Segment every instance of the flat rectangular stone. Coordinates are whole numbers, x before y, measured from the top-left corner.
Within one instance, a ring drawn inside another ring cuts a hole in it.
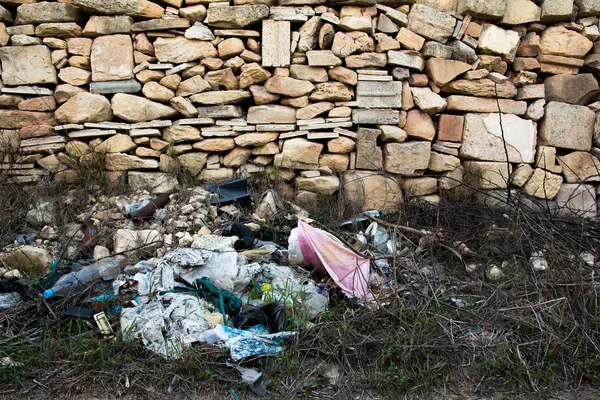
[[[211,126],[207,127],[201,128],[201,132],[211,132],[227,131],[231,131],[231,128],[227,126]]]
[[[170,69],[165,72],[166,75],[170,75],[177,74],[189,68],[191,68],[197,65],[197,63],[195,62],[188,62],[190,63],[186,63],[180,64]]]
[[[256,131],[256,127],[253,125],[250,125],[246,126],[233,126],[232,129],[237,132],[251,132]]]
[[[66,143],[66,138],[62,136],[53,135],[55,136],[50,136],[39,138],[27,139],[20,141],[20,147],[22,148],[31,146],[35,146],[48,144],[61,143]]]
[[[393,76],[391,76],[385,75],[387,76],[379,75],[371,75],[359,74],[358,77],[358,81],[375,81],[382,82],[393,81]]]
[[[8,170],[4,172],[8,175],[23,176],[44,176],[49,174],[49,171],[44,170],[40,169],[19,169],[17,170]]]
[[[287,132],[279,135],[279,139],[287,139],[297,137],[307,136],[309,132],[307,131],[300,130],[298,131]]]
[[[22,169],[31,169],[35,167],[35,164],[31,163],[27,163],[29,164],[0,164],[0,169],[3,170]]]
[[[323,118],[313,118],[315,119],[305,120],[297,120],[296,123],[299,127],[300,126],[315,124],[320,124],[325,123],[325,119]]]
[[[84,125],[80,124],[66,124],[64,125],[59,125],[54,127],[54,130],[57,131],[63,131],[78,130],[82,130],[84,129]]]
[[[230,105],[218,105],[214,106],[197,107],[199,113],[197,118],[239,118],[243,116],[242,108],[238,106]]]
[[[117,132],[116,130],[112,130],[90,129],[85,129],[83,130],[75,131],[68,133],[69,138],[75,139],[78,138],[91,138],[111,136],[116,134]]]
[[[275,132],[279,132],[292,131],[296,129],[296,125],[294,124],[258,124],[255,129],[259,132],[268,132],[270,131]]]
[[[352,111],[352,122],[359,124],[390,124],[394,125],[398,124],[399,120],[399,111],[397,110],[375,109],[371,110],[363,109],[358,109]]]
[[[402,104],[402,100],[400,96],[357,96],[358,106],[362,108],[379,108],[384,109],[401,108]]]
[[[129,136],[133,138],[142,137],[160,137],[162,136],[162,132],[158,129],[151,128],[149,129],[131,129],[129,132]]]
[[[110,122],[101,122],[99,123],[84,123],[84,127],[86,128],[105,129],[126,130],[130,130],[131,129],[131,125],[126,123]]]
[[[334,139],[339,137],[339,134],[334,132],[313,132],[315,133],[310,133],[307,135],[307,139],[311,140],[326,139]]]
[[[335,102],[335,107],[358,107],[359,105],[358,101],[347,101],[343,102]]]
[[[155,128],[159,128],[172,126],[172,121],[168,120],[155,120],[153,121],[136,123],[131,125],[131,129],[136,129]]]
[[[313,124],[304,126],[303,128],[307,130],[331,129],[336,128],[341,128],[352,127],[353,123],[351,121],[349,122],[327,123],[317,124]]]
[[[149,64],[148,67],[149,70],[169,70],[175,67],[174,66],[172,63],[157,63],[155,64]]]
[[[37,96],[43,96],[52,95],[55,93],[51,90],[46,88],[31,86],[18,86],[16,87],[3,87],[1,90],[2,93],[9,94],[19,94]]]
[[[6,31],[10,36],[19,35],[35,35],[35,26],[32,24],[27,24],[25,25],[8,26],[6,27]]]
[[[458,149],[452,148],[438,144],[439,143],[433,143],[432,146],[432,150],[442,153],[450,155],[456,156],[460,155]]]
[[[448,105],[447,110],[450,111],[460,111],[486,113],[493,113],[498,112],[498,103],[500,105],[500,109],[503,113],[521,115],[525,115],[527,108],[527,102],[523,101],[516,101],[508,99],[499,99],[497,104],[497,100],[492,98],[475,97],[458,95],[452,95],[447,98]]]
[[[315,16],[315,10],[310,7],[299,7],[277,6],[271,6],[270,9],[270,16],[287,15],[296,15]]]
[[[131,26],[131,30],[134,32],[151,31],[190,28],[190,21],[184,18],[164,18],[160,19],[156,18],[140,22],[133,23]]]
[[[334,132],[339,134],[343,136],[349,137],[355,139],[359,138],[357,133],[346,129],[340,128],[336,128],[335,127]]]
[[[388,71],[386,70],[377,70],[363,69],[359,69],[355,71],[360,75],[367,75],[382,76],[386,76],[388,75]]]
[[[248,124],[246,120],[217,120],[216,123],[216,125],[221,126],[247,126]]]
[[[232,130],[227,130],[223,131],[204,131],[202,132],[202,136],[206,138],[211,137],[234,137],[239,136],[239,133]]]
[[[262,31],[262,67],[286,67],[290,65],[291,53],[291,25],[289,21],[285,21],[263,20]]]
[[[561,65],[569,67],[582,67],[584,64],[584,60],[575,58],[559,56],[551,55],[545,55],[541,54],[537,56],[537,60],[541,63],[545,63],[552,64]]]
[[[351,121],[351,117],[336,117],[334,118],[326,118],[325,121],[327,123],[336,123],[345,122],[349,122]]]
[[[186,119],[181,119],[174,122],[173,125],[177,126],[180,125],[189,125],[193,126],[202,125],[213,125],[215,122],[213,118],[190,118]]]
[[[225,37],[238,37],[253,38],[260,37],[260,32],[252,30],[236,29],[214,29],[214,36]]]
[[[90,93],[95,94],[105,94],[128,93],[136,93],[141,92],[142,86],[140,82],[135,79],[128,80],[116,81],[98,82],[94,82],[90,83]]]
[[[357,82],[356,96],[401,96],[402,92],[402,82],[397,81],[387,82],[363,82]]]
[[[437,140],[435,143],[442,146],[453,148],[457,149],[461,147],[462,144],[458,142],[445,141],[441,140]]]
[[[65,147],[65,143],[51,143],[53,144],[48,144],[36,146],[32,146],[24,147],[20,148],[20,151],[25,154],[29,154],[45,152],[55,152],[63,150]]]
[[[305,22],[308,20],[308,16],[302,15],[278,15],[271,18],[276,21],[282,21],[301,22]]]

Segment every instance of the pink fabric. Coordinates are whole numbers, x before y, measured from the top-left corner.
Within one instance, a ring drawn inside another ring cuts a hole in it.
[[[372,300],[373,296],[369,289],[370,271],[370,261],[357,255],[321,231],[312,227],[304,222],[298,221],[298,237],[299,245],[306,262],[314,268],[329,275],[340,288],[345,292],[353,296],[363,298],[366,300]]]

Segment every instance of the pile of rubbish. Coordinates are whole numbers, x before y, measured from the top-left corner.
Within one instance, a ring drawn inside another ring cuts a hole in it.
[[[123,218],[112,218],[114,231],[112,247],[99,250],[98,238],[107,226],[84,219],[65,246],[72,249],[61,254],[56,250],[61,242],[39,238],[36,232],[19,235],[14,244],[5,248],[3,259],[20,253],[29,263],[36,251],[40,253],[38,262],[51,264],[35,300],[52,304],[67,301],[65,316],[94,320],[100,332],[111,338],[118,329],[125,340],[140,341],[149,350],[167,359],[181,358],[190,346],[197,345],[226,351],[233,362],[280,353],[299,330],[307,327],[327,308],[332,294],[367,306],[375,299],[370,289],[371,260],[359,255],[332,234],[312,226],[307,212],[290,203],[291,212],[278,209],[276,203],[282,200],[269,191],[251,214],[249,210],[249,195],[244,189],[237,195],[215,186],[190,189],[191,197],[187,204],[177,204],[180,210],[194,204],[187,220],[194,220],[196,215],[202,216],[204,225],[193,234],[188,233],[189,224],[182,225],[182,231],[171,230],[168,234],[162,221],[170,220],[163,215],[172,203],[173,195],[164,194],[119,206]],[[29,274],[7,266],[0,288],[0,311],[16,307],[24,300],[15,285]],[[282,214],[286,233],[274,239],[265,229],[268,218],[274,217],[274,209]],[[244,369],[243,376],[254,386],[261,373]],[[115,214],[115,208],[96,210],[96,215],[103,213]],[[168,236],[187,239],[174,243]],[[45,226],[42,230],[56,231],[60,228]],[[139,249],[151,249],[140,258]],[[129,242],[121,238],[128,235],[136,237]]]

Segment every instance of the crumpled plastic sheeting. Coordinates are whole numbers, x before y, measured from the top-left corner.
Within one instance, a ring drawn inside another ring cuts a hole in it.
[[[212,306],[205,301],[192,295],[177,293],[168,293],[161,299],[155,299],[146,304],[131,308],[125,308],[122,312],[120,322],[122,334],[128,339],[141,339],[145,347],[154,352],[169,358],[178,358],[182,356],[183,350],[193,343],[198,341],[202,333],[214,326],[205,319],[206,310],[214,310]],[[163,335],[164,330],[166,334],[166,339]]]
[[[316,269],[328,274],[343,291],[353,296],[362,298],[369,301],[374,298],[369,288],[370,274],[370,260],[360,257],[340,243],[332,239],[326,233],[307,224],[299,220],[298,223],[298,242],[304,258],[309,265]]]
[[[241,330],[221,325],[203,333],[199,340],[211,344],[219,344],[226,347],[230,350],[231,358],[236,361],[251,357],[270,355],[280,353],[284,349],[283,345],[287,339],[295,336],[297,332],[282,332],[270,334],[265,326],[258,325],[248,330]]]
[[[176,277],[192,285],[198,279],[206,277],[210,279],[217,288],[239,294],[251,281],[253,277],[261,268],[258,263],[246,264],[245,256],[238,257],[237,253],[233,248],[223,249],[220,252],[189,248],[180,248],[169,252],[159,261],[157,269],[163,277],[168,275],[170,271]]]

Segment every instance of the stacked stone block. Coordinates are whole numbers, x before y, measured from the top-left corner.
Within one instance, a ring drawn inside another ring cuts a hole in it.
[[[236,0],[232,3],[197,0],[73,0],[69,2],[0,1],[0,60],[2,67],[0,114],[2,169],[24,184],[48,176],[62,181],[76,179],[72,161],[89,162],[97,152],[105,153],[105,168],[112,179],[134,171],[158,177],[180,165],[207,183],[260,172],[273,164],[299,203],[344,190],[350,199],[362,199],[366,208],[394,209],[405,197],[423,196],[435,202],[438,191],[451,189],[468,177],[469,183],[484,189],[520,188],[525,194],[596,215],[600,160],[599,86],[596,76],[600,70],[600,3],[594,1],[552,0],[532,1],[424,0],[414,1]]]

